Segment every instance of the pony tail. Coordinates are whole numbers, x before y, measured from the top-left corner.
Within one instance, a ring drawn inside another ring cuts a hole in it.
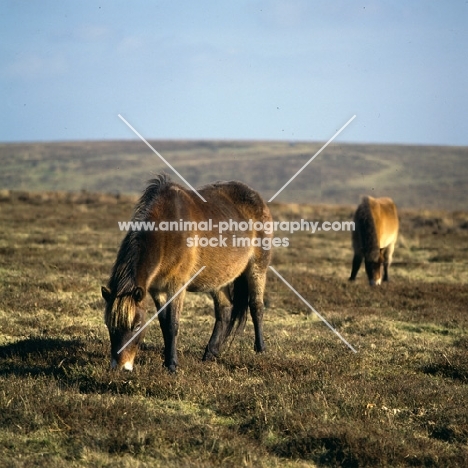
[[[232,332],[235,328],[235,334],[244,329],[246,322],[249,303],[249,294],[247,276],[243,274],[234,280],[232,303],[233,305],[229,324],[226,333],[226,339]]]

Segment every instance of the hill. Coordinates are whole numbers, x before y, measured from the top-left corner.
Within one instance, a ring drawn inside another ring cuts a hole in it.
[[[357,204],[361,194],[383,195],[392,197],[400,208],[418,208],[456,210],[465,210],[468,196],[468,147],[440,147],[344,144],[336,142],[330,145],[279,195],[276,201],[295,203],[332,204]],[[151,175],[164,171],[176,177],[142,141],[104,141],[89,142],[0,144],[0,187],[8,189],[20,189],[29,191],[62,190],[132,193],[140,192]],[[216,180],[241,180],[258,190],[269,200],[321,147],[322,143],[257,142],[235,141],[149,141],[194,187]]]

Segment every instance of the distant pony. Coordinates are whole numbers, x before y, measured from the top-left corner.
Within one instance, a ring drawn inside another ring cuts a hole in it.
[[[354,218],[355,228],[352,235],[352,241],[354,252],[354,256],[352,264],[352,271],[349,280],[354,281],[364,258],[366,272],[371,286],[380,285],[382,278],[382,263],[384,272],[383,277],[383,281],[388,281],[388,269],[391,262],[394,249],[398,234],[399,224],[396,206],[390,198],[373,198],[369,196],[364,196],[355,213]]]
[[[235,325],[244,325],[248,308],[254,325],[256,352],[265,351],[263,335],[263,298],[267,271],[271,255],[271,232],[262,228],[247,231],[240,226],[252,223],[262,226],[272,220],[269,209],[258,193],[241,182],[216,182],[197,189],[207,201],[202,202],[195,192],[173,182],[161,174],[150,183],[136,206],[132,222],[154,222],[159,229],[128,232],[122,242],[107,287],[102,287],[102,295],[106,302],[105,321],[109,331],[111,344],[111,363],[113,368],[132,370],[134,359],[146,325],[146,312],[143,301],[148,292],[156,306],[164,341],[164,365],[171,371],[175,371],[178,364],[177,353],[177,338],[185,291],[184,286],[190,278],[196,276],[185,290],[192,292],[207,292],[213,297],[216,322],[203,359],[212,360],[217,357]],[[234,226],[218,236],[220,222]],[[167,226],[177,227],[181,223],[188,224],[187,230],[168,230]],[[201,225],[213,222],[213,232],[207,232]],[[194,239],[199,239],[200,243],[194,244]],[[243,243],[235,243],[240,238]]]

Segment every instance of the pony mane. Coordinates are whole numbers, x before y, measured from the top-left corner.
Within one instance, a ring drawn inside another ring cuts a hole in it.
[[[162,189],[166,186],[172,183],[170,178],[165,174],[158,174],[155,178],[148,181],[148,185],[137,203],[134,210],[132,221],[146,221],[149,215],[154,204],[159,196]]]
[[[115,298],[111,307],[106,308],[105,321],[109,328],[130,328],[134,318],[136,306],[135,301],[132,296],[133,291],[137,286],[137,267],[140,256],[141,248],[141,231],[128,231],[122,242],[118,252],[116,260],[113,266],[108,286]],[[146,221],[148,218],[162,188],[170,183],[170,178],[164,173],[149,181],[146,189],[135,206],[132,221]]]
[[[135,315],[136,303],[131,295],[125,295],[123,296],[116,297],[111,306],[106,307],[105,318],[105,322],[109,330],[122,329],[130,329],[132,325]]]

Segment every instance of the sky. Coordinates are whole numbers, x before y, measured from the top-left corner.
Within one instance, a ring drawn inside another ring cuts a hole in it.
[[[236,0],[92,1],[2,1],[0,5],[0,142],[131,139],[136,137],[117,115],[121,114],[146,139],[229,139],[303,141],[326,141],[355,114],[355,119],[336,139],[345,142],[421,144],[467,146],[468,139],[468,2],[431,0],[397,1]]]

